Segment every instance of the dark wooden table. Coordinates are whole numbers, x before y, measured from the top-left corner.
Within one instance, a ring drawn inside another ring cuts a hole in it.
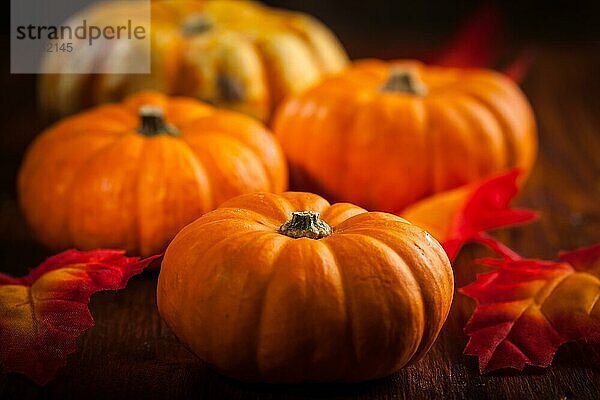
[[[209,369],[174,338],[158,315],[155,301],[156,273],[148,272],[131,280],[126,290],[96,294],[89,305],[97,325],[80,338],[77,352],[69,356],[67,367],[61,369],[56,380],[42,389],[18,374],[0,375],[0,398],[19,399],[40,398],[169,398],[264,399],[283,398],[396,399],[600,399],[600,347],[572,342],[559,350],[552,366],[546,369],[526,368],[524,372],[506,371],[479,376],[476,358],[461,355],[467,339],[461,331],[473,308],[473,301],[457,293],[450,316],[435,345],[424,359],[386,379],[355,385],[266,386],[243,384],[220,376]],[[571,249],[600,241],[600,45],[547,45],[539,47],[536,60],[523,86],[535,109],[539,125],[540,155],[535,169],[518,201],[519,205],[539,209],[543,215],[539,221],[523,227],[498,231],[496,235],[524,256],[553,259],[559,249]],[[42,127],[35,114],[33,77],[5,75],[3,83],[0,146],[0,271],[21,275],[49,254],[32,241],[15,202],[14,178],[25,147]],[[483,268],[473,265],[473,259],[488,254],[481,247],[469,246],[463,250],[455,266],[457,288],[470,283]]]

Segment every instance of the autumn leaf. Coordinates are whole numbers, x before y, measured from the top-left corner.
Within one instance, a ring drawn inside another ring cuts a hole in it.
[[[493,64],[498,56],[499,50],[504,48],[504,21],[498,9],[488,5],[484,5],[468,17],[466,21],[454,35],[450,40],[443,51],[433,60],[435,64],[445,66],[466,68],[471,67],[487,67]]]
[[[509,50],[505,40],[506,22],[498,8],[485,4],[469,16],[443,49],[434,57],[430,57],[429,63],[443,66],[465,68],[494,68],[502,72],[517,83],[522,81],[532,65],[535,51],[531,48],[522,48],[513,53]]]
[[[86,252],[70,250],[51,257],[34,269],[26,277],[14,278],[0,273],[0,368],[2,372],[17,372],[25,374],[37,384],[44,385],[54,377],[58,369],[65,365],[67,355],[75,351],[77,347],[76,339],[86,330],[93,326],[94,322],[88,308],[88,303],[91,295],[98,291],[121,289],[125,287],[130,277],[139,273],[159,255],[142,260],[124,256],[124,251],[102,250]]]
[[[517,56],[506,66],[501,69],[503,73],[515,82],[519,83],[523,81],[530,69],[532,65],[535,58],[535,52],[533,48],[525,48],[519,52]]]
[[[521,370],[527,365],[546,367],[550,365],[558,347],[568,341],[579,340],[600,343],[600,244],[575,251],[561,254],[559,262],[532,260],[481,260],[485,265],[496,267],[494,271],[479,275],[476,281],[460,291],[476,300],[477,306],[471,318],[465,327],[465,332],[470,338],[464,354],[478,356],[481,373],[504,368],[513,368]]]
[[[454,260],[459,250],[466,242],[473,241],[483,243],[507,258],[515,259],[520,258],[517,254],[490,236],[485,233],[492,229],[523,223],[533,220],[537,215],[534,211],[521,209],[510,208],[510,202],[517,194],[519,190],[517,181],[520,174],[518,170],[513,170],[505,174],[489,178],[483,181],[432,196],[410,206],[402,212],[401,216],[426,230],[431,234],[442,244],[450,259]]]

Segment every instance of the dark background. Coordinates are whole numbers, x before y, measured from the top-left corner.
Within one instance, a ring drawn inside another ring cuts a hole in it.
[[[524,41],[541,41],[558,43],[594,41],[600,39],[600,1],[526,1],[498,1],[494,2],[477,0],[453,1],[431,1],[373,0],[369,1],[301,0],[265,0],[267,4],[289,8],[307,12],[319,18],[338,34],[352,57],[364,57],[379,56],[373,52],[400,44],[405,45],[405,49],[399,48],[394,50],[398,56],[413,55],[405,53],[406,50],[415,49],[420,50],[423,45],[438,47],[443,44],[449,35],[453,32],[476,11],[482,8],[496,9],[506,17],[508,37]]]
[[[479,10],[496,11],[504,16],[505,30],[501,38],[507,53],[498,57],[508,59],[525,46],[536,51],[534,62],[522,85],[535,111],[539,129],[540,151],[537,163],[516,205],[540,210],[541,220],[519,228],[499,230],[495,235],[523,256],[554,259],[559,249],[571,249],[600,242],[600,1],[512,1],[495,3],[476,1],[393,1],[267,0],[267,4],[304,11],[315,15],[336,33],[353,58],[373,57],[388,58],[412,57],[429,59],[443,48],[460,26]],[[276,398],[431,399],[596,399],[600,398],[600,348],[576,342],[561,347],[550,369],[528,368],[522,373],[505,371],[479,376],[475,358],[461,355],[467,339],[461,331],[473,309],[472,300],[458,294],[447,322],[431,352],[421,361],[389,378],[359,385],[283,387],[246,385],[226,379],[211,371],[180,345],[161,321],[155,306],[156,273],[146,273],[131,280],[126,290],[96,294],[89,305],[97,325],[80,338],[77,352],[72,354],[54,382],[42,389],[31,384],[26,378],[16,374],[0,375],[0,398],[165,398],[272,399]],[[33,241],[18,209],[15,192],[15,177],[25,148],[45,126],[36,113],[35,76],[9,74],[9,8],[3,15],[0,42],[1,59],[0,132],[0,271],[22,276],[50,254]],[[469,284],[482,269],[472,263],[475,258],[491,254],[479,247],[469,245],[461,254],[455,266],[457,288]]]

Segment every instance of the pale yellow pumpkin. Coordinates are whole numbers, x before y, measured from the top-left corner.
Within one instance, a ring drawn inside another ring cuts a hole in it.
[[[50,118],[72,114],[91,105],[120,100],[125,96],[141,89],[153,89],[168,94],[191,96],[218,106],[240,111],[262,120],[269,119],[272,109],[286,95],[297,92],[315,83],[324,75],[341,70],[347,63],[346,53],[334,35],[321,23],[308,15],[269,8],[257,2],[242,0],[200,0],[196,1],[157,1],[152,3],[151,46],[151,74],[49,74],[41,75],[39,99],[42,109]],[[139,62],[146,54],[134,41],[123,40],[110,43],[100,51],[88,52],[80,62],[95,66],[104,63],[126,63]],[[140,3],[112,1],[98,4],[84,11],[77,21],[85,17],[90,25],[103,26],[126,20],[139,11]],[[63,57],[57,53],[48,53],[44,65],[63,72],[68,70],[72,57]]]

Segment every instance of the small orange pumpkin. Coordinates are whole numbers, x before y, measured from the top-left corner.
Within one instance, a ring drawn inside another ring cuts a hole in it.
[[[51,249],[58,250],[71,247],[83,249],[102,248],[120,248],[132,253],[147,256],[163,250],[179,229],[227,199],[253,191],[283,191],[287,185],[287,172],[282,152],[272,136],[262,125],[249,117],[217,109],[188,98],[169,98],[157,93],[145,92],[127,98],[124,103],[102,106],[67,119],[51,127],[35,140],[27,152],[19,174],[18,187],[21,205],[27,220],[40,241]]]
[[[536,156],[537,144],[534,116],[527,100],[516,84],[500,74],[489,70],[461,69],[428,66],[412,61],[387,62],[368,60],[356,63],[348,70],[325,80],[305,92],[291,97],[277,112],[274,123],[274,130],[290,163],[291,185],[295,189],[316,191],[338,201],[349,201],[369,209],[396,212],[419,199],[472,182],[511,167],[519,167],[526,172],[530,169]]]
[[[435,340],[448,314],[453,296],[453,275],[447,256],[439,243],[423,230],[394,215],[369,211],[347,203],[332,205],[315,194],[289,192],[282,194],[254,193],[233,198],[184,228],[169,245],[162,265],[158,283],[157,301],[161,315],[180,340],[208,363],[224,374],[243,380],[290,383],[340,381],[362,381],[385,376],[423,356]]]

